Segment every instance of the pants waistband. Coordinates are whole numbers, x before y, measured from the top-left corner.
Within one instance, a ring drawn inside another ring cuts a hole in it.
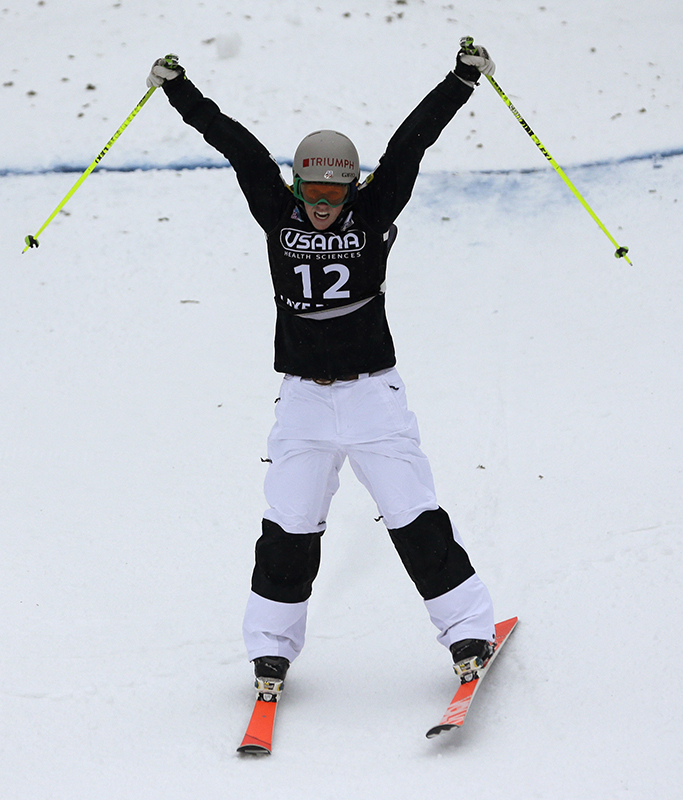
[[[291,376],[294,377],[298,377],[303,381],[310,381],[322,386],[329,386],[337,382],[349,382],[385,374],[395,368],[391,367],[389,368],[373,372],[352,374],[336,377],[338,378],[313,378],[298,376]]]

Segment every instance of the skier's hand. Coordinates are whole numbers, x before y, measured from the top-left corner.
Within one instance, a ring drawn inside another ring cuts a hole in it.
[[[454,72],[457,77],[469,86],[476,86],[481,74],[486,75],[493,76],[495,72],[495,64],[491,59],[487,50],[482,45],[474,45],[472,37],[463,37],[460,42],[461,48],[458,52]]]
[[[168,80],[172,80],[183,74],[184,70],[178,63],[178,56],[174,54],[170,54],[162,58],[157,59],[152,66],[150,73],[146,80],[146,84],[149,88],[162,86]]]

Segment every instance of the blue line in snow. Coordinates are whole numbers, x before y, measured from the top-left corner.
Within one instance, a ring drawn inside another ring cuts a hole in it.
[[[99,164],[96,171],[123,173],[139,171],[174,171],[204,169],[220,169],[231,168],[228,161],[219,162],[206,160],[189,162],[171,162],[164,164],[138,163],[114,167]],[[656,166],[659,161],[683,155],[683,147],[668,150],[627,156],[621,158],[589,162],[564,168],[566,170],[610,166],[634,162],[652,160]],[[19,167],[0,168],[0,177],[9,176],[42,175],[65,173],[83,173],[88,165],[59,164],[49,168],[28,169]],[[518,175],[545,172],[553,168],[544,166],[536,168],[500,169],[470,171],[471,175]],[[291,167],[292,163],[291,159],[277,159],[278,165]],[[371,172],[372,168],[362,167],[363,172]]]

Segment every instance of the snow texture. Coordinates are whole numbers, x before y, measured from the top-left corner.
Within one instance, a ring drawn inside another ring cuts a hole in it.
[[[281,800],[450,797],[528,800],[674,799],[683,785],[682,664],[683,280],[681,268],[683,11],[678,0],[481,1],[475,4],[404,0],[305,0],[208,2],[7,0],[0,12],[3,47],[0,149],[0,241],[4,300],[0,323],[0,641],[0,767],[3,800],[183,800],[277,796]],[[364,164],[372,169],[396,125],[453,64],[459,37],[470,34],[487,46],[498,67],[496,79],[620,244],[629,245],[633,266],[614,258],[612,246],[485,80],[427,156],[411,203],[401,216],[389,270],[388,312],[411,405],[417,414],[442,503],[463,533],[474,562],[493,594],[498,620],[519,614],[520,624],[491,672],[463,731],[428,742],[423,733],[440,718],[455,685],[448,660],[364,490],[345,467],[324,540],[322,569],[312,598],[308,644],[290,674],[270,760],[247,760],[234,753],[250,715],[252,673],[241,642],[241,621],[263,506],[264,450],[280,378],[271,370],[274,311],[262,237],[224,161],[156,93],[41,237],[41,247],[21,254],[25,234],[34,234],[141,98],[153,59],[172,50],[201,89],[257,133],[283,164],[305,134],[320,127],[340,128],[356,141]]]

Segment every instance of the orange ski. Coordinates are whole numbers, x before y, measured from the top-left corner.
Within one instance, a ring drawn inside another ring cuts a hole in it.
[[[476,672],[474,677],[467,681],[460,684],[440,723],[429,730],[426,734],[427,738],[432,738],[455,727],[461,727],[464,723],[472,701],[477,690],[483,678],[518,621],[517,616],[495,625],[496,636],[495,649],[487,663]]]
[[[280,692],[272,694],[268,693],[264,694],[260,692],[256,697],[254,709],[241,745],[237,749],[237,753],[250,753],[254,755],[270,755],[273,748],[273,727],[275,723],[275,714]]]

